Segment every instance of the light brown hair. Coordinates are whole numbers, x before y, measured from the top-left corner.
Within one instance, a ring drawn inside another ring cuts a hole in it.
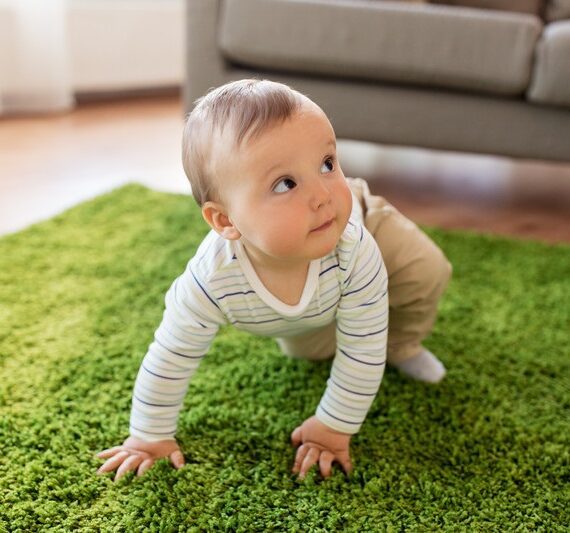
[[[268,128],[289,118],[297,112],[309,98],[284,84],[268,80],[242,79],[214,88],[194,102],[195,106],[187,118],[183,134],[182,155],[184,170],[190,182],[194,198],[200,207],[208,200],[219,200],[218,181],[216,174],[216,153],[220,153],[218,144],[225,142],[232,145],[223,147],[232,151],[238,149],[243,143],[254,139]]]

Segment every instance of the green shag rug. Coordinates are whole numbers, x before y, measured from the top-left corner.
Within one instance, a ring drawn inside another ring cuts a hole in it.
[[[570,248],[465,233],[426,229],[454,264],[454,277],[441,304],[440,319],[426,344],[448,367],[447,379],[435,386],[413,382],[389,368],[363,428],[352,440],[353,474],[348,480],[336,464],[331,478],[323,480],[314,468],[303,482],[290,473],[295,453],[289,439],[292,429],[313,413],[325,388],[330,363],[286,359],[271,339],[256,338],[228,327],[223,329],[192,381],[180,419],[178,437],[188,465],[177,472],[163,460],[140,479],[129,474],[117,483],[94,472],[103,462],[94,457],[95,452],[120,443],[127,435],[132,387],[138,368],[162,315],[164,292],[181,271],[208,230],[190,197],[153,192],[140,186],[130,185],[72,209],[51,220],[0,240],[0,531],[354,531],[565,531],[570,522],[569,462],[570,446]]]

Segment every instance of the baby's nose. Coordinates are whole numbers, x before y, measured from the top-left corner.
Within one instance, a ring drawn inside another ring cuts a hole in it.
[[[311,199],[311,207],[316,210],[327,204],[331,202],[331,193],[328,187],[322,180],[318,180],[313,189]]]

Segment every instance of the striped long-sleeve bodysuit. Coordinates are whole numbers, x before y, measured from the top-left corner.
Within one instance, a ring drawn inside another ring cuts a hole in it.
[[[310,263],[306,284],[300,302],[294,306],[285,304],[272,295],[261,283],[239,241],[227,241],[213,231],[208,234],[183,273],[172,284],[166,295],[164,316],[140,368],[134,388],[129,434],[147,441],[155,441],[174,437],[179,413],[191,378],[207,351],[220,326],[229,322],[237,328],[262,336],[283,337],[301,334],[313,328],[321,328],[336,319],[337,346],[326,388],[316,412],[317,418],[333,429],[352,434],[358,431],[379,388],[385,368],[388,319],[388,277],[377,244],[353,209],[350,220],[335,249],[329,254]]]

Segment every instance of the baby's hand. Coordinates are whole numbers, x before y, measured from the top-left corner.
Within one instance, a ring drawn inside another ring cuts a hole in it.
[[[168,457],[173,464],[177,469],[181,468],[185,463],[183,455],[176,441],[172,439],[153,442],[148,442],[132,437],[128,437],[121,446],[118,446],[99,452],[96,457],[108,460],[97,470],[97,474],[101,474],[118,469],[114,479],[116,481],[128,472],[137,469],[137,475],[140,476],[153,465],[155,461],[161,458]]]
[[[333,430],[318,420],[316,416],[312,416],[292,432],[291,439],[293,446],[298,447],[292,473],[300,472],[299,476],[302,480],[313,465],[319,463],[320,471],[324,478],[328,478],[331,474],[332,465],[334,461],[339,462],[348,476],[352,470],[352,466],[349,449],[351,435]]]

